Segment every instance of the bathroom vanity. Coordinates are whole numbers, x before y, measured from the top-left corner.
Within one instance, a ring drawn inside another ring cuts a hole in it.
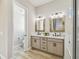
[[[36,36],[31,36],[31,45],[32,49],[38,49],[38,50],[46,52],[52,54],[59,56],[62,56],[63,58],[64,54],[64,38],[62,37],[56,37],[46,36],[42,36],[38,35]]]
[[[37,34],[36,35],[32,35],[31,38],[31,47],[34,49],[38,49],[38,50],[46,52],[52,54],[59,56],[65,57],[64,56],[64,37],[66,37],[61,35],[65,32],[65,19],[64,21],[65,17],[65,16],[63,12],[58,12],[60,13],[55,13],[55,15],[51,15],[50,19],[49,20],[49,28],[48,26],[49,30],[49,31],[46,29],[45,28],[45,24],[47,24],[46,19],[45,21],[45,17],[41,16],[40,16],[36,18],[35,27],[35,32],[37,32]],[[55,33],[53,35],[49,34],[51,33]],[[60,17],[61,14],[62,17]],[[48,32],[46,32],[47,30]],[[63,33],[60,33],[61,32]]]

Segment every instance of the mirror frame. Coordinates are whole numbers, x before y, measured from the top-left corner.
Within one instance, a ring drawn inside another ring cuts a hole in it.
[[[56,20],[56,18],[50,19],[50,32],[65,32],[65,17],[62,17],[61,20],[63,27],[63,29],[61,30],[56,30],[56,21],[53,20]],[[52,25],[53,23],[53,27],[52,29]]]
[[[45,32],[45,19],[41,19],[43,20],[43,30],[41,30],[39,29],[38,31],[37,26],[37,21],[42,21],[40,20],[36,20],[35,23],[35,32]],[[40,25],[39,24],[39,26],[40,26]]]

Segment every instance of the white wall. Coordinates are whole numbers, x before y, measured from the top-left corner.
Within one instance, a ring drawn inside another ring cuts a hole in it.
[[[8,31],[9,25],[8,27],[9,23],[10,19],[11,21],[11,11],[10,13],[11,9],[11,0],[0,0],[0,55],[1,55],[6,59],[10,59],[8,58],[9,54],[9,49],[8,51],[9,47],[11,50],[11,46],[8,47],[8,43],[10,45],[11,42],[9,42],[9,38],[10,40],[9,35],[10,33],[12,32]],[[10,35],[10,37],[11,37],[11,36]]]
[[[8,1],[4,0],[5,1],[1,0],[0,3],[0,32],[3,32],[1,33],[0,34],[0,54],[1,54],[6,57],[6,48],[7,50],[6,46],[7,42],[6,44],[7,37],[6,36],[5,34],[7,30],[5,32],[5,29],[7,29],[5,25],[6,25],[6,22],[5,22],[7,19],[6,20],[7,16],[6,18],[7,11],[5,10],[6,8],[7,6],[6,5],[7,3],[6,2]],[[3,8],[4,6],[5,8]],[[6,39],[4,38],[6,37]]]
[[[73,4],[72,6],[73,0],[54,0],[53,2],[40,6],[36,8],[36,15],[39,16],[45,16],[46,18],[46,28],[45,28],[48,33],[50,29],[49,30],[50,27],[48,23],[49,21],[48,17],[50,16],[48,15],[52,15],[50,14],[62,11],[66,13],[65,22],[65,32],[66,30],[65,35],[65,48],[66,46],[65,51],[65,59],[72,59],[71,55],[72,57],[72,51],[73,47],[72,49],[73,45],[73,20],[72,16],[70,14],[68,16],[68,12],[72,11],[69,9],[72,9]],[[71,43],[69,45],[69,41],[70,39]],[[69,19],[70,16],[72,17],[70,18]]]

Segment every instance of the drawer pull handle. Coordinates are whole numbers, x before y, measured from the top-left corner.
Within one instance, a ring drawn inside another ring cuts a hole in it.
[[[45,44],[45,42],[42,43]]]
[[[45,39],[41,39],[44,40],[45,42]]]
[[[33,41],[36,42],[36,40]]]
[[[56,47],[56,43],[53,43],[53,46]]]
[[[46,49],[44,47],[41,48]]]

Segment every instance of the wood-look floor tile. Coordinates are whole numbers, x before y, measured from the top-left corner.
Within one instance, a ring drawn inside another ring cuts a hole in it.
[[[21,54],[22,53],[18,54],[19,55],[15,58],[18,59],[62,59],[64,58],[60,57],[48,54],[37,50],[31,50],[27,52],[23,52],[25,53]]]

